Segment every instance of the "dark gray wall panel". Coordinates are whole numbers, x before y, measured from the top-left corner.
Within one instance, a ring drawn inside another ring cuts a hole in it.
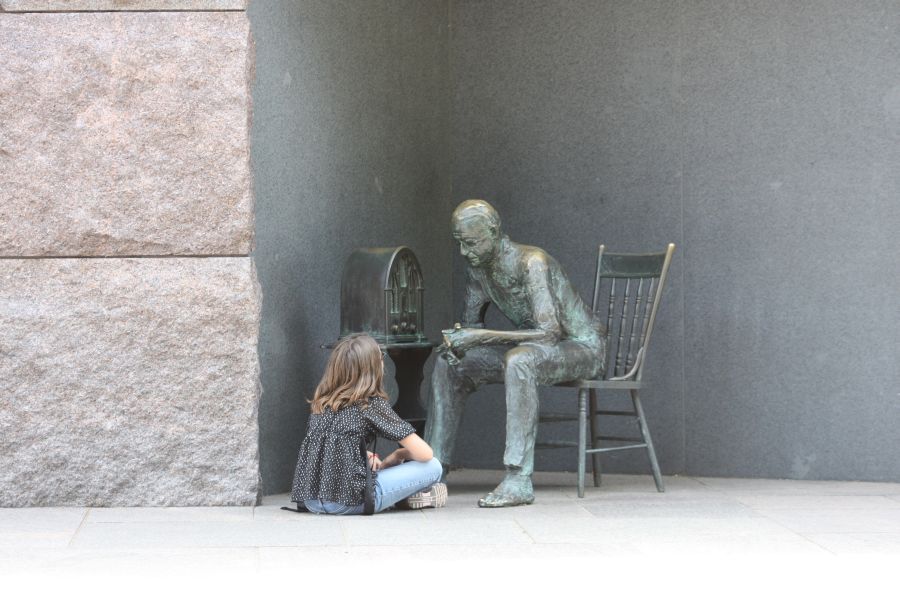
[[[454,89],[452,132],[453,202],[479,195],[497,204],[514,239],[542,245],[561,260],[586,295],[592,266],[585,249],[600,241],[629,251],[680,242],[648,373],[657,384],[647,395],[652,429],[657,433],[664,470],[708,475],[900,480],[897,443],[900,336],[898,246],[900,182],[900,5],[896,2],[771,2],[453,2],[451,55]],[[503,439],[503,398],[499,388],[476,394],[464,423],[463,464],[499,467]],[[573,468],[574,456],[539,459],[537,468]],[[611,470],[646,470],[642,456],[611,463]],[[555,392],[546,394],[546,405],[572,402]]]
[[[452,204],[474,196],[484,198],[499,208],[506,232],[515,240],[543,247],[560,261],[586,300],[591,293],[598,243],[620,251],[662,250],[667,242],[681,243],[680,158],[677,92],[678,74],[678,12],[673,4],[661,2],[583,2],[539,3],[507,2],[453,2],[451,58],[454,85],[452,131]],[[681,257],[677,254],[646,373],[654,384],[645,394],[645,405],[664,472],[683,470]],[[492,386],[470,398],[461,429],[459,462],[467,466],[498,467],[502,464],[505,415],[502,386]],[[576,462],[574,451],[547,450],[537,453],[536,468],[574,470]],[[650,471],[645,454],[630,451],[607,458],[608,470]],[[549,410],[575,410],[575,394],[570,390],[542,388],[542,405]],[[542,430],[541,437],[564,434],[575,440],[572,425],[551,425]],[[458,308],[462,264],[457,256],[455,288]],[[625,393],[610,394],[612,401],[628,402]],[[494,316],[497,326],[510,327],[501,318]]]
[[[897,295],[900,285],[897,232],[900,221],[900,109],[900,5],[896,2],[772,2],[744,3],[686,2],[684,19],[685,247],[687,470],[691,474],[829,479],[900,480],[898,455],[900,334]]]
[[[448,136],[449,113],[447,43],[448,3],[411,0],[370,3],[319,1],[250,3],[249,13],[256,47],[252,149],[256,201],[257,247],[254,254],[263,292],[260,352],[263,391],[260,409],[260,460],[265,494],[288,490],[308,411],[304,400],[312,395],[328,355],[318,346],[338,336],[340,281],[343,262],[354,247],[409,245],[422,263],[426,287],[426,329],[432,338],[450,318],[450,246],[429,220],[436,206],[446,204],[449,193]]]

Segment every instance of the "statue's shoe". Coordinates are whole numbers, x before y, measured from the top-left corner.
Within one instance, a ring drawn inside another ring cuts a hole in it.
[[[530,476],[524,476],[513,470],[508,470],[504,480],[491,492],[479,500],[478,505],[482,507],[493,508],[532,504],[534,500],[533,484]]]
[[[478,501],[478,506],[481,507],[491,508],[506,507],[521,505],[531,505],[534,501],[534,494],[516,494],[491,492]]]

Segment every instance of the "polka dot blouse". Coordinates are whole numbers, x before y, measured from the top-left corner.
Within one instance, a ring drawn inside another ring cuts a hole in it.
[[[322,414],[310,414],[306,435],[300,449],[294,479],[291,498],[293,502],[304,502],[311,499],[341,503],[348,506],[356,506],[363,503],[366,477],[366,465],[360,450],[360,439],[372,440],[376,435],[396,442],[415,432],[414,428],[396,414],[385,399],[372,397],[366,406],[352,405],[335,412],[326,408]]]

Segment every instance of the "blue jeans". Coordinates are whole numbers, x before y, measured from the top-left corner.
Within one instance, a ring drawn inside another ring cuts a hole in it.
[[[429,462],[410,461],[378,472],[375,482],[375,512],[380,512],[392,506],[399,501],[408,497],[417,492],[428,488],[440,480],[442,473],[441,463],[433,457]],[[365,505],[351,506],[333,502],[314,500],[307,500],[304,504],[310,512],[322,514],[351,515],[362,514]]]

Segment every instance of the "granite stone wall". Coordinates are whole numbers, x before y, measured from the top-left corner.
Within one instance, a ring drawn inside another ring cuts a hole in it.
[[[49,1],[1,0],[0,5],[0,243],[0,506],[55,505],[219,505],[255,503],[259,492],[257,404],[259,392],[257,347],[261,299],[252,258],[254,227],[249,160],[250,83],[252,72],[252,42],[242,1]]]

